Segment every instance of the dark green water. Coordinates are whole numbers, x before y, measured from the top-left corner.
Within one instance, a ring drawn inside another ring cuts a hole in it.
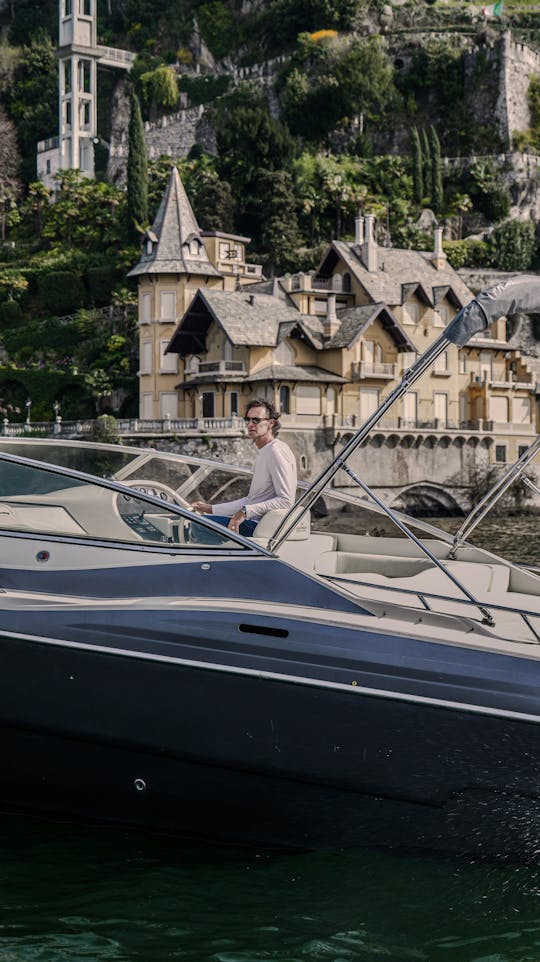
[[[105,829],[55,825],[29,819],[0,817],[0,962],[116,962],[178,960],[194,962],[310,962],[540,962],[540,859],[526,864],[495,864],[373,851],[327,854],[284,854],[217,848]],[[514,558],[540,564],[539,517],[497,520],[493,529],[478,529],[477,543]],[[460,523],[447,518],[450,531]]]
[[[416,858],[376,852],[357,854],[280,854],[205,847],[103,829],[80,829],[6,817],[0,823],[2,906],[0,922],[0,959],[4,962],[57,962],[147,960],[151,962],[178,959],[194,962],[305,962],[309,960],[351,962],[420,960],[424,962],[537,962],[540,957],[540,865],[504,865],[455,862],[432,857]]]

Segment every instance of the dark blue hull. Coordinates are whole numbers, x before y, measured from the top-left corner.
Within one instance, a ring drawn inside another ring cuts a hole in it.
[[[538,670],[536,661],[348,629],[337,634],[334,627],[265,617],[239,631],[238,614],[194,616],[178,611],[160,619],[155,612],[117,615],[111,625],[111,611],[50,611],[46,630],[42,614],[27,612],[26,637],[2,637],[0,807],[6,810],[135,825],[146,830],[244,843],[302,848],[371,845],[418,847],[479,855],[533,857],[540,848],[540,731],[537,708]]]

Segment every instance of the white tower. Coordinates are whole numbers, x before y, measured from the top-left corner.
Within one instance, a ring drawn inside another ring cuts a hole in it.
[[[94,177],[94,145],[98,142],[97,125],[97,64],[129,71],[135,58],[135,53],[97,45],[97,0],[59,0],[59,133],[58,144],[52,139],[38,144],[38,175],[46,182],[50,181],[56,170],[73,168],[82,170],[89,177]],[[43,155],[44,167],[40,163],[40,155]]]

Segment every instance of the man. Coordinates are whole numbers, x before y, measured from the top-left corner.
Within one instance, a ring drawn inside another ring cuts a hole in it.
[[[252,480],[247,496],[230,502],[212,504],[202,501],[195,501],[190,505],[194,510],[212,515],[212,519],[247,537],[253,534],[259,520],[270,510],[292,507],[295,499],[297,480],[296,462],[291,449],[276,437],[280,427],[278,413],[268,401],[254,398],[247,407],[245,419],[248,435],[258,449]]]

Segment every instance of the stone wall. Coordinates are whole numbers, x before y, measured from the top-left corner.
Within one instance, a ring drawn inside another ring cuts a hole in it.
[[[146,122],[144,128],[148,155],[149,159],[156,159],[165,154],[177,159],[186,157],[195,143],[200,144],[208,153],[215,154],[217,149],[214,127],[203,105],[195,107],[182,109],[172,114],[164,116],[154,123]],[[120,184],[125,182],[128,151],[128,135],[130,108],[125,82],[120,81],[115,90],[112,107],[113,116],[108,171],[108,179],[113,183]]]

